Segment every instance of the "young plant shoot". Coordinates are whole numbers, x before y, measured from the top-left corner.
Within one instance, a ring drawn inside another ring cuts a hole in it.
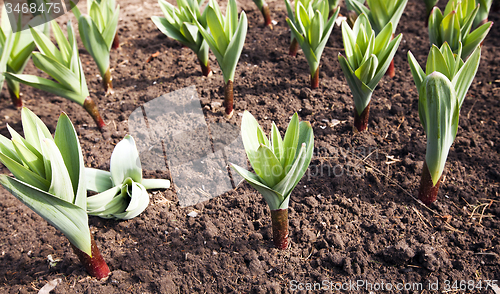
[[[425,4],[426,8],[426,17],[427,19],[431,12],[434,7],[435,6],[436,6],[439,1],[440,0],[423,0]]]
[[[368,8],[362,3],[356,0],[346,0],[346,2],[350,2],[350,4],[359,15],[364,14],[366,15],[372,27],[375,32],[376,36],[386,27],[388,23],[392,23],[392,38],[393,38],[401,16],[407,4],[408,0],[367,0]],[[386,74],[392,78],[395,76],[394,60],[392,59]]]
[[[443,14],[439,8],[435,7],[432,11],[429,20],[428,26],[430,43],[440,47],[447,41],[454,54],[461,48],[461,57],[464,61],[485,38],[489,31],[493,23],[488,21],[470,33],[475,18],[479,11],[480,6],[475,4],[475,0],[462,0],[461,2],[456,0],[450,0],[446,6]]]
[[[134,218],[145,210],[149,203],[149,196],[146,189],[168,189],[171,181],[162,179],[142,179],[142,170],[139,156],[133,136],[128,135],[116,145],[111,156],[109,172],[91,168],[86,168],[87,189],[99,193],[87,199],[87,211],[89,215],[93,215],[105,218],[112,218],[124,220]]]
[[[4,73],[7,78],[62,97],[82,105],[85,109],[92,117],[101,131],[105,124],[94,101],[90,98],[83,69],[79,57],[77,44],[70,20],[67,25],[68,39],[66,39],[59,25],[55,21],[51,21],[51,26],[58,44],[57,48],[47,36],[35,28],[30,28],[33,39],[40,52],[34,52],[32,56],[33,61],[36,67],[47,74],[55,80],[55,81],[33,75]]]
[[[265,0],[253,0],[253,1],[257,6],[261,12],[264,18],[264,26],[266,26],[270,28],[271,29],[273,29],[272,19],[270,14],[270,10],[268,5]]]
[[[427,136],[427,146],[419,192],[419,199],[428,206],[436,200],[442,176],[449,150],[456,136],[458,127],[459,113],[467,92],[473,80],[478,68],[480,60],[480,46],[477,47],[465,63],[461,60],[461,46],[455,55],[448,44],[444,43],[440,49],[433,44],[428,57],[425,73],[409,50],[408,57],[411,70],[419,95],[419,114],[422,125]]]
[[[110,68],[110,51],[116,36],[120,6],[115,4],[115,0],[104,0],[98,1],[92,0],[88,0],[87,4],[89,8],[89,15],[82,15],[75,4],[72,9],[78,21],[78,26],[81,39],[84,46],[96,63],[103,81],[103,86],[107,96],[114,93]]]
[[[8,125],[6,125],[12,137],[11,141],[0,135],[0,160],[10,171],[15,176],[0,175],[0,183],[18,199],[64,234],[71,244],[75,253],[83,264],[90,275],[99,279],[107,277],[110,272],[95,243],[90,233],[86,211],[87,199],[85,184],[85,170],[82,153],[77,134],[67,115],[63,113],[60,117],[57,124],[54,139],[48,129],[38,117],[26,108],[22,108],[21,114],[24,138]]]
[[[0,40],[0,46],[6,50],[5,52],[7,60],[5,65],[0,65],[1,66],[6,66],[5,68],[0,70],[1,72],[5,72],[5,71],[16,74],[20,74],[24,71],[32,52],[36,47],[30,32],[27,26],[36,23],[40,23],[42,16],[41,15],[36,17],[30,21],[23,30],[14,28],[12,28],[5,8],[3,6],[1,17]],[[3,85],[4,77],[7,83],[7,88],[14,106],[19,108],[23,106],[23,102],[20,96],[20,87],[19,82],[11,79],[2,75],[0,78],[0,87]],[[37,27],[48,36],[50,35],[50,26],[47,22]],[[6,46],[6,41],[9,35],[12,41],[11,46]],[[18,27],[22,24],[18,23]]]
[[[163,0],[159,0],[160,7],[166,17],[160,17],[154,16],[151,18],[160,31],[169,37],[176,40],[185,46],[194,51],[198,58],[202,73],[205,76],[209,76],[211,73],[208,55],[209,55],[209,46],[200,32],[196,24],[196,20],[205,28],[207,28],[206,14],[208,10],[206,9],[201,13],[199,5],[202,3],[195,0],[178,0],[177,2],[178,8]]]
[[[477,14],[474,20],[473,27],[474,28],[478,27],[488,22],[488,18],[489,12],[493,3],[493,0],[476,0],[479,5],[479,9]]]
[[[235,0],[229,0],[226,12],[226,16],[224,16],[215,0],[210,0],[209,5],[206,9],[206,14],[207,24],[209,31],[201,25],[199,21],[196,21],[198,28],[214,54],[222,71],[225,84],[224,96],[225,112],[226,118],[231,118],[233,114],[233,84],[236,67],[242,51],[246,36],[248,27],[247,17],[243,10],[238,21],[237,5]]]
[[[301,47],[308,62],[311,76],[311,89],[319,88],[319,67],[321,56],[335,23],[335,20],[339,11],[339,7],[334,13],[332,17],[328,20],[329,10],[329,4],[328,0],[320,0],[313,5],[312,1],[308,2],[306,8],[300,0],[295,1],[295,16],[293,13],[291,5],[288,0],[285,0],[288,16],[286,20],[291,30],[293,38]]]
[[[342,34],[346,57],[339,53],[339,61],[343,72],[346,78],[353,95],[355,107],[354,116],[354,126],[360,132],[367,129],[368,123],[370,104],[372,94],[381,78],[383,77],[396,52],[402,37],[400,33],[396,38],[392,38],[392,24],[390,21],[383,30],[375,37],[375,33],[372,29],[369,20],[365,14],[361,14],[357,19],[352,29],[349,26],[345,20],[342,24]]]
[[[241,133],[246,153],[255,174],[242,167],[231,165],[249,184],[262,194],[271,211],[273,242],[278,249],[283,250],[288,247],[288,206],[291,193],[306,171],[313,155],[314,141],[313,130],[309,122],[299,122],[297,113],[294,114],[286,131],[284,139],[283,140],[277,127],[273,122],[270,139],[268,139],[253,116],[246,110],[243,115]]]

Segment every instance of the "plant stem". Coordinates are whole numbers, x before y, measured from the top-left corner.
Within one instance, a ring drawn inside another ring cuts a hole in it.
[[[395,74],[394,59],[395,58],[393,58],[389,66],[387,71],[386,72],[386,76],[387,74],[390,78],[394,78]],[[392,34],[391,39],[391,40],[394,39],[394,34]]]
[[[354,125],[359,132],[365,131],[367,129],[368,123],[369,114],[370,106],[371,101],[362,112],[359,116],[358,113],[358,112],[355,108],[354,113]]]
[[[272,226],[273,236],[273,240],[275,247],[281,250],[284,250],[288,248],[289,241],[288,240],[288,209],[277,209],[275,210],[271,210]]]
[[[116,50],[120,48],[120,46],[118,32],[116,32],[111,48],[111,49],[115,49]]]
[[[114,94],[112,82],[112,78],[109,66],[104,75],[103,80],[103,86],[106,92],[105,96]]]
[[[72,244],[71,245],[75,253],[78,257],[90,275],[100,280],[109,276],[110,272],[109,268],[103,258],[98,248],[91,233],[91,251],[92,257],[82,251]]]
[[[436,185],[434,187],[432,180],[426,161],[424,159],[424,162],[421,179],[418,198],[426,205],[428,206],[434,202],[437,198],[439,188],[443,175],[439,179]]]
[[[311,75],[311,89],[315,89],[319,87],[319,65],[318,68],[316,70],[314,75]]]
[[[233,83],[230,79],[225,86],[224,99],[225,111],[225,115],[227,119],[230,119],[233,115],[234,110],[233,109],[234,96],[233,87]]]
[[[272,20],[270,14],[270,10],[268,5],[265,1],[261,9],[262,14],[264,18],[264,26],[266,26],[270,28],[271,30],[273,29]]]
[[[19,97],[19,93],[16,94],[14,90],[9,87],[7,87],[12,101],[13,105],[18,108],[22,108],[23,106],[23,102],[21,98]]]
[[[293,57],[296,57],[298,50],[299,46],[298,42],[294,37],[293,39],[290,46],[289,51],[289,55]]]
[[[210,63],[207,59],[207,63],[206,65],[202,62],[200,58],[198,58],[199,63],[201,68],[202,74],[207,77],[211,76],[212,74],[212,72],[210,68]]]
[[[101,116],[95,103],[92,98],[86,96],[83,106],[85,109],[91,116],[94,120],[98,127],[101,132],[105,124]]]

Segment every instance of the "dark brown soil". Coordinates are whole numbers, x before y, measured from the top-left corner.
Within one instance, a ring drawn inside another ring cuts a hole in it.
[[[409,49],[423,65],[429,49],[422,1],[410,0],[397,30],[405,35],[395,58],[396,78],[383,78],[372,97],[368,132],[354,133],[352,129],[354,108],[351,94],[336,57],[343,47],[339,27],[335,27],[322,57],[319,89],[310,90],[308,65],[301,51],[295,59],[288,55],[290,36],[285,20],[286,10],[282,1],[269,2],[276,24],[273,31],[262,27],[263,17],[252,1],[244,0],[238,4],[249,16],[248,35],[235,77],[235,114],[230,122],[239,126],[243,110],[250,110],[268,133],[273,120],[284,131],[292,114],[297,111],[301,119],[310,121],[314,129],[316,149],[309,171],[292,193],[289,212],[291,246],[286,252],[273,248],[270,212],[262,197],[246,183],[214,199],[186,208],[180,206],[174,189],[152,192],[150,206],[136,219],[121,222],[90,217],[91,230],[113,274],[105,281],[90,279],[73,252],[66,238],[2,188],[0,192],[0,293],[35,293],[51,280],[62,278],[54,293],[288,293],[299,287],[343,286],[347,293],[377,292],[382,283],[392,283],[393,293],[440,293],[449,289],[453,293],[495,293],[485,288],[487,280],[500,280],[500,155],[500,130],[497,117],[500,112],[500,31],[498,25],[493,26],[483,46],[481,65],[463,106],[457,138],[450,151],[437,201],[428,209],[416,200],[427,140],[418,119],[418,97],[406,58]],[[215,58],[210,57],[214,75],[208,78],[202,77],[195,54],[160,33],[149,18],[162,13],[156,1],[123,0],[119,29],[122,50],[112,53],[114,96],[104,97],[97,68],[83,48],[81,54],[91,94],[97,103],[108,126],[104,138],[83,108],[66,100],[22,86],[25,103],[54,131],[60,111],[67,111],[79,133],[86,166],[108,170],[110,156],[115,144],[127,134],[129,116],[135,108],[164,94],[195,85],[209,125],[223,121],[223,79]],[[6,123],[21,131],[20,112],[12,107],[5,88],[0,99],[0,134],[9,137]],[[145,178],[170,178],[169,171],[144,170]],[[373,284],[357,289],[348,286],[358,280]],[[500,14],[494,11],[489,18],[498,23]],[[49,267],[48,255],[60,261]],[[147,62],[148,58],[158,50],[160,55]],[[31,63],[26,72],[37,74]],[[192,211],[198,212],[197,218],[187,216]],[[403,285],[413,290],[394,290]],[[9,173],[2,166],[0,172]]]

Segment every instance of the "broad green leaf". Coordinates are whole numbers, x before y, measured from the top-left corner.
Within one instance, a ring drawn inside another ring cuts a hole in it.
[[[463,43],[462,55],[461,55],[464,60],[471,54],[474,50],[484,39],[490,30],[493,24],[492,22],[489,22],[484,24],[469,34]]]
[[[425,120],[425,130],[427,137],[427,141],[426,162],[434,185],[436,185],[443,172],[449,150],[455,138],[458,126],[459,104],[453,86],[446,76],[438,72],[434,72],[427,76],[420,92],[419,107],[419,112]]]
[[[74,204],[75,194],[73,189],[72,182],[64,161],[60,152],[54,141],[47,139],[42,139],[42,149],[43,155],[49,159],[51,164],[52,174],[52,180],[48,192],[53,195],[61,199]]]
[[[25,145],[16,140],[12,140],[15,149],[18,156],[22,161],[30,170],[39,175],[43,178],[46,178],[44,164],[42,156],[39,152],[36,154],[28,149]]]
[[[84,45],[87,50],[91,55],[95,61],[99,69],[101,76],[104,76],[109,67],[109,50],[98,28],[94,22],[91,17],[82,15],[79,19],[79,29],[81,38]]]
[[[85,168],[86,186],[87,190],[93,191],[99,193],[101,193],[113,187],[114,186],[112,181],[110,172],[92,168]]]
[[[52,139],[52,135],[46,126],[39,117],[35,115],[32,111],[25,107],[23,107],[21,111],[21,118],[23,129],[24,134],[26,141],[27,141],[38,150],[41,150],[41,146],[40,143],[43,138]],[[40,128],[43,135],[40,137],[36,127]]]
[[[279,193],[268,187],[260,181],[260,178],[256,174],[252,173],[245,169],[231,163],[231,167],[239,174],[253,187],[263,196],[266,202],[271,210],[279,209],[284,200],[283,196]]]
[[[5,73],[5,75],[12,79],[25,84],[41,90],[49,92],[58,96],[64,97],[77,103],[83,106],[84,100],[87,97],[73,91],[62,88],[61,85],[51,80],[31,75],[17,74]]]
[[[55,144],[58,148],[69,176],[75,197],[74,203],[78,206],[84,209],[86,208],[85,200],[86,196],[85,177],[85,171],[83,161],[82,151],[80,145],[77,134],[70,120],[66,114],[62,113],[59,118],[56,128],[54,139]]]
[[[430,50],[430,52],[427,60],[426,69],[426,75],[428,75],[435,71],[439,72],[443,74],[449,79],[451,79],[450,72],[448,67],[446,63],[446,61],[441,52],[435,45],[433,45]]]
[[[65,61],[61,53],[58,49],[52,42],[49,37],[48,37],[42,32],[35,28],[30,28],[32,35],[34,41],[39,51],[43,54],[53,59],[58,61],[62,64],[65,64]],[[52,28],[59,26],[53,20],[52,22]]]
[[[451,83],[453,84],[455,89],[458,101],[458,108],[461,109],[464,100],[467,92],[475,76],[479,66],[481,54],[481,48],[477,47],[475,50],[465,63],[453,78]]]
[[[114,185],[121,185],[126,178],[131,178],[133,181],[141,183],[142,179],[142,169],[139,156],[134,139],[129,135],[128,135],[116,145],[111,156],[110,165],[110,171],[112,180]]]
[[[254,170],[268,187],[273,187],[285,176],[285,171],[279,161],[273,153],[268,147],[264,145],[260,145],[257,151],[257,157],[252,166]]]
[[[11,178],[5,175],[0,175],[0,183],[11,193],[22,202],[39,215],[64,234],[73,245],[89,255],[91,255],[91,250],[90,231],[88,225],[88,218],[85,210],[73,204],[58,198],[48,193],[30,185],[24,183],[16,179]]]
[[[218,51],[221,55],[225,56],[227,47],[228,47],[229,41],[224,30],[223,22],[218,17],[213,7],[209,7],[207,14],[207,23],[216,45]]]
[[[64,65],[53,59],[37,52],[34,52],[32,58],[34,63],[36,67],[43,71],[53,78],[62,85],[64,89],[70,90],[76,92],[78,92],[80,88],[80,85],[78,77],[66,67]]]
[[[170,181],[165,179],[143,179],[141,183],[146,189],[166,189],[170,188]]]
[[[235,70],[243,48],[246,36],[248,27],[247,18],[245,12],[242,12],[240,18],[236,31],[231,41],[227,47],[227,50],[224,57],[224,63],[222,67],[223,71],[224,78],[226,85],[229,80],[234,81],[234,76]]]

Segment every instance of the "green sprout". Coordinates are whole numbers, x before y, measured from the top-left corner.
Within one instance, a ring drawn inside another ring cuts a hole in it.
[[[273,29],[272,19],[270,14],[270,10],[268,5],[265,0],[253,0],[253,1],[257,6],[261,12],[264,18],[264,26],[266,26],[270,28],[271,29]]]
[[[5,7],[3,7],[1,13],[0,46],[3,48],[2,53],[5,53],[7,58],[6,63],[0,63],[0,72],[5,72],[5,71],[16,74],[20,74],[24,71],[32,52],[36,47],[30,32],[27,28],[27,26],[41,21],[42,16],[37,16],[29,22],[23,30],[19,29],[12,29]],[[6,79],[7,84],[7,88],[14,106],[19,108],[23,106],[23,102],[20,96],[20,87],[19,82],[11,79],[2,75],[0,78],[0,87]],[[50,27],[47,22],[39,27],[48,37],[50,33]],[[12,36],[8,39],[13,41],[11,44],[6,44],[8,36]],[[19,18],[18,28],[22,25]]]
[[[475,0],[466,0],[460,1],[454,0],[450,0],[446,6],[443,14],[439,8],[435,7],[432,11],[429,20],[428,26],[430,43],[440,48],[446,41],[455,54],[461,47],[461,57],[464,61],[485,38],[489,31],[493,23],[488,21],[470,33],[472,26],[480,7],[475,5]]]
[[[392,38],[392,24],[390,21],[383,30],[375,37],[375,33],[372,29],[369,20],[365,14],[361,14],[357,19],[352,29],[349,26],[345,20],[342,24],[342,34],[345,51],[345,58],[340,52],[338,57],[343,72],[346,78],[353,95],[355,107],[354,116],[354,125],[359,132],[366,130],[368,125],[370,103],[372,94],[381,78],[383,77],[396,52],[402,37],[400,33],[396,38]]]
[[[312,158],[314,145],[314,137],[312,128],[309,122],[299,122],[297,112],[293,115],[283,140],[274,122],[271,129],[270,139],[267,138],[256,120],[249,112],[245,111],[243,115],[241,129],[242,137],[246,153],[252,167],[256,174],[231,163],[232,168],[238,172],[249,184],[262,194],[271,211],[273,238],[274,243],[277,248],[283,250],[288,247],[288,207],[291,193],[305,173]]]
[[[162,179],[142,179],[142,170],[139,156],[133,136],[128,135],[116,145],[111,156],[109,172],[91,168],[86,168],[87,189],[99,193],[87,199],[87,210],[89,215],[93,215],[105,218],[112,218],[124,220],[134,218],[145,210],[149,203],[149,196],[146,189],[168,189],[171,181]]]
[[[426,14],[427,18],[430,14],[430,13],[434,7],[435,6],[436,6],[439,1],[440,0],[423,0],[425,4],[426,8]]]
[[[364,6],[364,4],[356,0],[345,0],[349,2],[358,15],[364,14],[366,15],[376,35],[377,35],[390,23],[392,23],[392,38],[393,38],[403,12],[407,4],[408,0],[367,0],[368,7]],[[392,78],[395,76],[394,60],[392,59],[386,74]]]
[[[447,42],[439,48],[433,45],[428,56],[425,73],[409,50],[408,57],[411,70],[419,95],[419,117],[427,137],[427,146],[419,192],[419,198],[424,204],[429,205],[436,200],[441,180],[449,150],[456,136],[458,128],[459,114],[467,92],[473,80],[478,68],[480,60],[480,46],[477,47],[465,63],[461,60],[461,46],[455,55]]]
[[[488,22],[488,18],[489,12],[493,3],[493,0],[477,0],[478,4],[480,5],[479,8],[478,12],[474,20],[473,24],[473,28],[479,27],[487,22]]]
[[[225,116],[230,119],[233,114],[233,103],[234,97],[233,84],[236,67],[244,45],[248,27],[248,23],[246,15],[243,10],[238,21],[237,5],[235,0],[229,0],[226,12],[226,16],[224,16],[215,0],[210,0],[207,10],[206,18],[209,31],[197,21],[195,21],[200,31],[216,58],[223,74],[225,85],[224,97],[225,111]]]
[[[176,40],[185,46],[194,51],[197,56],[202,72],[203,76],[209,76],[211,73],[208,55],[209,55],[209,46],[198,29],[196,23],[196,19],[205,28],[207,28],[206,16],[207,10],[206,8],[202,14],[200,10],[201,0],[178,0],[177,2],[178,8],[163,0],[159,0],[160,7],[166,17],[161,17],[153,16],[151,18],[160,31],[169,37]]]
[[[335,23],[335,20],[339,11],[339,7],[334,13],[332,17],[328,20],[329,10],[329,5],[328,0],[320,0],[314,3],[311,1],[303,1],[307,4],[306,6],[299,0],[295,2],[295,16],[293,12],[291,5],[288,0],[285,0],[288,16],[286,20],[291,30],[292,36],[301,47],[308,62],[311,76],[311,88],[314,89],[319,86],[319,67],[321,56]]]
[[[83,45],[96,62],[98,68],[103,81],[103,86],[107,96],[113,93],[112,78],[110,68],[110,52],[117,34],[117,28],[120,6],[115,4],[115,0],[102,0],[98,1],[92,0],[88,0],[87,4],[89,8],[89,15],[82,15],[75,4],[72,9],[78,21],[78,27]]]
[[[10,171],[15,176],[0,175],[0,184],[22,202],[61,232],[68,238],[76,254],[84,265],[90,275],[99,279],[107,277],[110,272],[95,243],[90,233],[86,211],[87,201],[85,182],[85,170],[82,153],[77,134],[67,115],[63,113],[60,117],[57,124],[54,139],[48,129],[38,117],[26,108],[22,108],[21,115],[24,138],[8,125],[6,125],[12,137],[11,141],[0,134],[0,160]]]
[[[33,39],[40,52],[34,52],[32,56],[33,61],[36,67],[47,74],[55,80],[55,81],[33,75],[17,74],[6,72],[4,74],[7,78],[62,97],[82,105],[85,109],[92,117],[101,131],[105,124],[94,101],[89,95],[85,77],[79,56],[75,35],[70,20],[67,25],[68,39],[66,39],[60,27],[55,21],[51,21],[51,27],[58,45],[57,48],[48,37],[36,28],[30,28]]]

